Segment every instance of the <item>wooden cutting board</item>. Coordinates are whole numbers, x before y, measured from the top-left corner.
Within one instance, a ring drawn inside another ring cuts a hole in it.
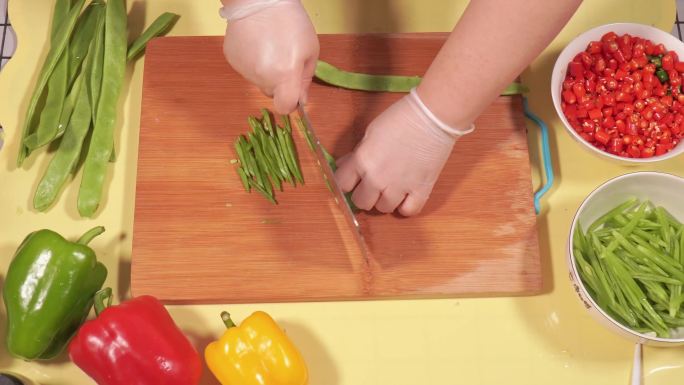
[[[412,218],[363,212],[358,216],[372,254],[369,261],[363,260],[314,163],[313,158],[300,135],[295,135],[306,184],[277,193],[277,207],[255,193],[246,194],[230,160],[236,157],[232,145],[236,136],[248,130],[247,118],[272,102],[230,68],[222,55],[222,37],[166,37],[150,42],[145,57],[132,263],[132,290],[134,295],[151,294],[168,303],[228,303],[532,294],[540,292],[542,284],[531,176],[521,97],[499,97],[476,122],[477,130],[459,141],[422,215]],[[369,73],[421,75],[444,42],[445,34],[396,34],[392,35],[321,35],[321,59],[344,69]],[[325,147],[338,157],[350,151],[362,136],[367,123],[398,98],[400,94],[369,93],[313,84],[307,109]]]

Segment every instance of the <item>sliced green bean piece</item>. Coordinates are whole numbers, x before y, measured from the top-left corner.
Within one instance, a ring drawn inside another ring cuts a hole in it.
[[[268,200],[273,204],[277,204],[277,202],[274,197],[271,190],[271,192],[268,191],[263,187],[253,183],[253,187],[264,196]]]
[[[238,166],[237,171],[238,173],[242,182],[243,186],[247,192],[251,192],[251,187],[246,174],[243,168]]]
[[[290,173],[289,169],[285,160],[285,154],[283,153],[284,149],[280,146],[280,142],[277,137],[278,133],[276,132],[273,137],[269,139],[269,145],[271,152],[275,159],[279,168],[281,177],[285,180],[289,177]],[[279,126],[277,129],[280,130]]]
[[[30,99],[20,139],[19,151],[17,157],[17,166],[20,168],[23,162],[30,152],[28,148],[24,145],[24,141],[28,135],[33,134],[33,128],[37,118],[35,115],[38,102],[42,96],[49,79],[58,63],[61,56],[64,52],[68,43],[69,39],[83,7],[85,0],[77,0],[64,21],[61,25],[53,40],[49,51],[41,69],[35,88]]]
[[[298,180],[297,175],[296,165],[293,158],[290,154],[290,148],[287,141],[286,137],[287,133],[283,130],[279,128],[276,134],[279,144],[282,149],[282,155],[289,172],[293,176],[291,184],[296,185],[296,181]]]
[[[108,0],[105,14],[105,22],[103,80],[93,133],[84,165],[83,173],[77,203],[78,210],[81,216],[90,217],[94,215],[100,204],[107,167],[112,151],[114,143],[114,129],[117,122],[117,107],[125,75],[126,59],[127,17],[124,0]]]
[[[668,310],[670,316],[676,316],[680,308],[681,303],[676,300],[681,297],[682,289],[682,282],[678,282],[669,285],[670,294]]]
[[[637,201],[637,199],[632,197],[626,201],[609,211],[605,214],[600,217],[591,224],[587,230],[589,233],[593,233],[600,226],[618,214],[633,206]]]
[[[261,109],[262,115],[262,124],[267,131],[268,131],[272,136],[274,131],[270,113],[267,109],[263,108]]]
[[[680,263],[684,262],[684,229],[680,229],[679,233],[679,248],[680,252],[679,257],[679,261]]]
[[[574,252],[575,258],[580,269],[583,273],[581,277],[591,288],[596,293],[599,289],[599,285],[594,271],[590,264],[586,260],[582,251],[578,248],[574,248]]]
[[[158,17],[130,46],[127,53],[127,60],[131,60],[144,50],[148,42],[153,38],[162,35],[172,27],[178,19],[179,15],[169,12],[165,12]]]
[[[298,160],[296,147],[290,134],[286,134],[288,135],[284,135],[289,150],[287,153],[290,157],[291,161],[293,162],[294,168],[294,173],[295,177],[300,184],[304,184],[304,181],[299,164],[299,160]]]
[[[292,130],[291,123],[288,115],[283,115],[282,114],[281,119],[283,123],[283,126],[285,130],[288,134],[291,134]]]
[[[662,283],[669,284],[680,285],[684,284],[684,282],[677,279],[650,273],[645,273],[639,272],[641,273],[633,273],[632,276],[636,279],[643,281],[649,281]]]
[[[660,231],[661,237],[665,244],[665,250],[669,252],[670,250],[670,238],[669,225],[665,215],[664,210],[660,207],[656,207],[655,211],[658,222],[661,226]]]
[[[647,202],[643,202],[639,207],[634,215],[630,218],[628,223],[619,231],[623,236],[627,236],[631,234],[634,230],[638,224],[641,219],[644,218],[647,206],[648,206]]]

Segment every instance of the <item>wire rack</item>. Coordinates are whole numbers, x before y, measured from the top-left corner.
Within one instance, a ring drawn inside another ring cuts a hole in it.
[[[14,52],[16,39],[15,38],[8,15],[6,3],[7,0],[0,0],[0,12],[1,10],[0,19],[0,70],[8,62]]]

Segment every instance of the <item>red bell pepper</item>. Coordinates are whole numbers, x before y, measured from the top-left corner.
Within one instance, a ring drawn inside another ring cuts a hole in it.
[[[202,361],[197,351],[175,323],[163,305],[153,296],[141,296],[111,307],[111,289],[107,288],[97,293],[95,297],[95,306],[97,318],[84,324],[70,343],[68,349],[71,360],[100,385],[195,385],[199,383],[202,370]],[[108,300],[108,305],[103,304]]]

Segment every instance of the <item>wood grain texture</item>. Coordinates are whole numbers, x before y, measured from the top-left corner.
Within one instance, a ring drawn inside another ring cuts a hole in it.
[[[541,290],[542,283],[531,177],[521,99],[517,97],[499,97],[476,122],[476,131],[458,141],[429,202],[421,215],[410,218],[366,212],[358,216],[371,252],[370,262],[362,260],[344,221],[337,209],[301,136],[295,135],[306,184],[277,193],[279,205],[273,206],[256,193],[246,194],[229,160],[235,158],[232,144],[237,135],[248,131],[247,118],[272,102],[232,70],[222,55],[222,37],[166,37],[150,42],[145,57],[132,263],[132,294],[151,294],[168,303],[230,303],[535,294]],[[445,40],[444,34],[400,34],[392,35],[321,35],[321,59],[348,70],[370,73],[421,75]],[[361,137],[368,122],[402,95],[343,90],[315,83],[312,87],[307,108],[324,145],[337,157],[349,152]]]

